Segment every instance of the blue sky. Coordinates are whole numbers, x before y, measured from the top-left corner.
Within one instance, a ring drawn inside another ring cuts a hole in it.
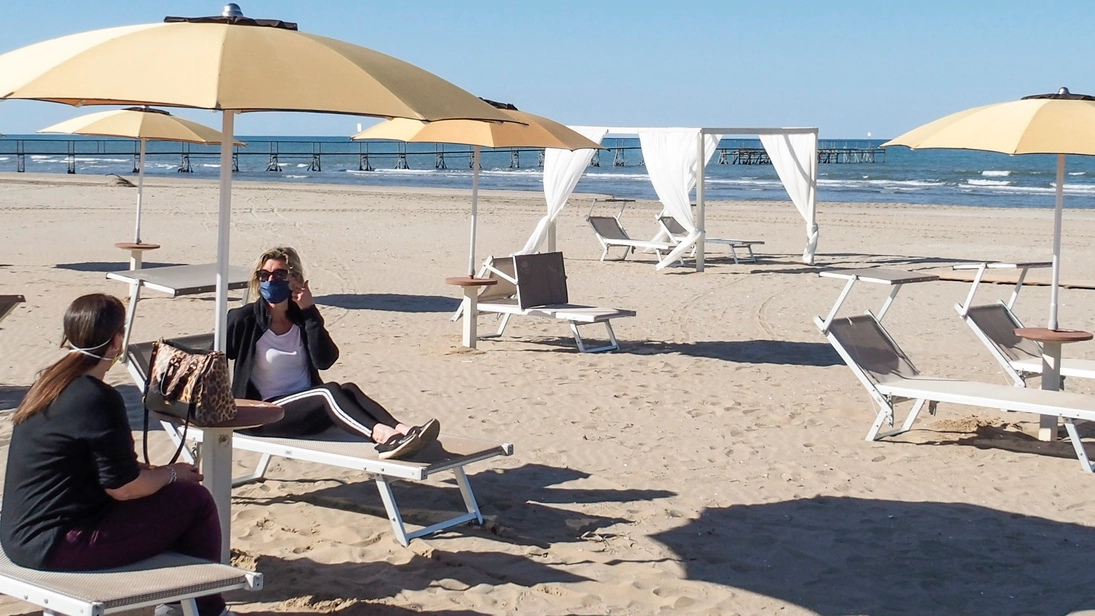
[[[636,126],[818,126],[822,138],[891,137],[925,122],[960,109],[1068,87],[1074,92],[1095,94],[1095,15],[1091,1],[919,0],[915,2],[678,0],[674,2],[559,0],[548,2],[477,0],[451,2],[336,0],[244,0],[239,3],[246,16],[295,20],[302,30],[352,42],[411,62],[479,95],[516,104],[520,108],[570,124]],[[58,36],[104,27],[161,21],[165,15],[218,15],[223,2],[164,0],[6,1],[0,9],[0,52]],[[237,135],[349,135],[372,119],[333,115],[252,113],[237,119]],[[28,133],[83,112],[62,105],[9,100],[0,105],[0,134]],[[190,111],[180,114],[217,127],[220,119],[208,111]]]

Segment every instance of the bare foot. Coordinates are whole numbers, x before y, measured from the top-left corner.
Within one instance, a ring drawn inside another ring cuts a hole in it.
[[[405,432],[399,432],[398,427],[394,429],[388,426],[382,424],[378,424],[373,427],[371,436],[373,441],[377,443],[385,443],[394,436],[398,434],[405,434]]]

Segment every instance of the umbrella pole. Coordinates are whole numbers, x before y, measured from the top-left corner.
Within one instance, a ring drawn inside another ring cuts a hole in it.
[[[475,145],[473,149],[472,165],[473,171],[472,190],[471,203],[470,242],[468,272],[469,277],[474,277],[475,273],[475,253],[477,222],[477,206],[479,175],[480,146]]]
[[[1058,154],[1057,159],[1056,188],[1054,223],[1054,230],[1050,310],[1048,328],[1055,331],[1058,326],[1058,295],[1060,260],[1060,251],[1062,220],[1063,200],[1064,169],[1065,154]]]
[[[140,228],[142,208],[143,182],[145,164],[146,146],[146,139],[140,139],[138,182],[137,187],[137,205],[136,212],[135,235],[134,243],[141,244],[140,233]]]
[[[229,261],[229,244],[231,209],[232,158],[234,110],[223,110],[223,114],[220,156],[220,178],[216,280],[214,349],[222,351],[226,349],[227,303],[227,288]]]

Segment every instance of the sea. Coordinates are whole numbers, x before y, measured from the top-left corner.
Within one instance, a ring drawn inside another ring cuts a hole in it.
[[[818,202],[869,202],[1021,208],[1053,208],[1055,196],[1056,155],[1009,155],[967,150],[910,150],[904,147],[877,148],[884,140],[821,139],[819,147],[861,152],[860,158],[872,162],[818,164]],[[466,146],[372,141],[355,143],[344,137],[295,137],[237,136],[247,145],[236,147],[235,181],[257,181],[471,189],[471,149]],[[133,140],[62,135],[7,135],[0,138],[0,172],[25,172],[133,175],[138,144]],[[761,148],[757,139],[723,139],[706,170],[705,198],[710,201],[756,200],[784,201],[789,200],[772,165],[719,164],[720,151],[729,162],[734,151]],[[577,186],[576,191],[634,199],[656,199],[646,172],[637,139],[608,138]],[[481,189],[542,192],[542,150],[482,150],[480,169]],[[177,177],[216,178],[220,172],[218,147],[148,141],[145,176]],[[1064,184],[1065,208],[1095,209],[1095,157],[1068,156]]]

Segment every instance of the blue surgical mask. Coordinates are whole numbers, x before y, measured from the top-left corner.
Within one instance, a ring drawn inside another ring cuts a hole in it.
[[[291,289],[288,281],[279,281],[271,279],[259,283],[259,292],[262,298],[267,302],[271,304],[279,304],[288,299],[291,295]]]

